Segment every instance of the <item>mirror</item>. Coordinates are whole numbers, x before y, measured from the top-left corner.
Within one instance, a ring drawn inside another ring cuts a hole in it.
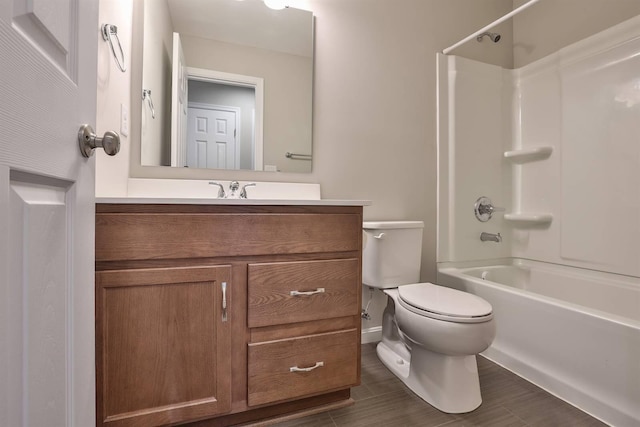
[[[142,90],[140,94],[132,93],[132,99],[141,99],[140,133],[140,162],[142,166],[169,166],[185,168],[201,168],[293,172],[311,172],[311,160],[313,61],[313,16],[312,12],[291,8],[274,10],[267,7],[262,0],[139,0],[142,4],[142,26]]]

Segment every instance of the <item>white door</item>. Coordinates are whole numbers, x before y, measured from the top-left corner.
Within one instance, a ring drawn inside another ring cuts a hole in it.
[[[174,32],[173,37],[172,83],[171,112],[171,166],[178,167],[182,167],[186,166],[187,122],[188,90],[188,75],[186,69],[186,64],[179,34]]]
[[[232,169],[239,169],[240,164],[239,151],[239,146],[236,141],[237,137],[237,113],[233,111],[205,108],[189,107],[188,112],[187,148],[188,166],[199,168]]]
[[[98,0],[0,0],[0,426],[95,426],[94,304],[94,160],[81,157],[76,138],[82,123],[95,125],[98,24]]]

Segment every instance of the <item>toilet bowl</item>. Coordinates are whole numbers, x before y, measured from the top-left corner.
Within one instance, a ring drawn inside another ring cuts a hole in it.
[[[363,281],[365,285],[382,289],[389,298],[383,315],[382,340],[377,347],[377,354],[381,361],[418,396],[441,411],[449,413],[465,413],[476,409],[482,402],[475,355],[489,347],[495,336],[495,326],[491,305],[478,296],[429,283],[416,283],[419,275],[422,228],[422,222],[365,222],[363,226],[365,231],[363,254]]]
[[[377,353],[382,362],[417,395],[441,411],[449,413],[460,413],[469,412],[477,408],[482,402],[475,355],[489,347],[495,335],[495,325],[490,306],[485,307],[486,301],[473,295],[427,283],[418,283],[384,291],[390,297],[383,318],[383,338],[377,347]],[[450,302],[454,304],[458,297],[462,307],[470,296],[478,299],[477,311],[470,311],[465,317],[459,309],[455,316],[414,307],[400,296],[404,287],[416,287],[425,288],[429,291],[451,291]]]

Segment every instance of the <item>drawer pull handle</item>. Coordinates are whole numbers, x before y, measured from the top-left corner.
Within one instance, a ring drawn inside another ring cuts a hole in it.
[[[325,293],[325,288],[318,288],[314,291],[298,291],[296,290],[290,291],[290,295],[293,296],[307,296],[316,294]]]
[[[320,367],[324,366],[324,362],[320,361],[321,362],[315,362],[317,363],[313,366],[305,368],[300,368],[296,366],[292,367],[290,367],[290,372],[309,372]]]
[[[227,298],[226,293],[227,285],[226,281],[221,283],[222,295],[222,321],[225,322],[227,321]]]

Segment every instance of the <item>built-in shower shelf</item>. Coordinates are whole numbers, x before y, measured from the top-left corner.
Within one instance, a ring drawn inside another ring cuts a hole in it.
[[[550,156],[554,148],[550,146],[542,146],[538,147],[508,151],[504,152],[504,157],[514,163],[523,163],[546,159]]]
[[[542,224],[547,224],[551,222],[554,216],[550,213],[530,212],[519,212],[517,213],[510,213],[504,214],[504,220],[517,223]]]

